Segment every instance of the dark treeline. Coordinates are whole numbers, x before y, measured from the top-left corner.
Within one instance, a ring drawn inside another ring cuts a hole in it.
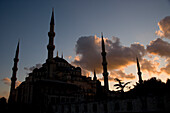
[[[140,96],[144,95],[142,96],[149,95],[155,95],[159,96],[160,95],[164,95],[170,93],[170,79],[167,79],[166,83],[162,82],[160,79],[156,79],[156,77],[153,77],[149,79],[144,81],[143,82],[142,84],[136,83],[136,84],[133,89],[131,89],[128,93],[132,94],[133,95],[139,96],[142,95]]]

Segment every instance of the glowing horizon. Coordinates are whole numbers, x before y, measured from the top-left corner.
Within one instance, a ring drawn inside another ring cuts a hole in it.
[[[18,39],[20,37],[20,45],[19,62],[17,76],[18,83],[24,81],[27,75],[34,67],[42,65],[47,58],[47,54],[48,34],[50,22],[52,7],[54,7],[55,33],[56,33],[54,40],[55,45],[54,56],[56,56],[58,50],[60,57],[62,52],[65,58],[69,63],[81,66],[83,75],[93,77],[93,70],[96,69],[97,75],[98,78],[102,79],[101,60],[101,53],[100,44],[101,39],[100,32],[104,32],[104,39],[106,44],[108,68],[111,79],[118,77],[124,81],[132,81],[132,84],[138,82],[138,78],[135,58],[136,56],[133,51],[137,51],[140,58],[139,60],[142,72],[142,77],[144,81],[152,77],[156,77],[160,79],[164,82],[170,77],[170,58],[170,49],[169,20],[170,9],[169,11],[170,2],[167,0],[158,1],[160,0],[140,1],[133,0],[123,1],[116,0],[108,1],[93,1],[89,0],[83,1],[54,1],[50,0],[41,2],[37,1],[18,1],[12,2],[7,0],[5,1],[0,1],[1,14],[0,23],[0,35],[1,39],[0,44],[1,61],[0,70],[0,97],[4,96],[8,97],[10,79],[12,74],[13,60]],[[109,82],[110,89],[114,89],[113,87],[114,81]]]

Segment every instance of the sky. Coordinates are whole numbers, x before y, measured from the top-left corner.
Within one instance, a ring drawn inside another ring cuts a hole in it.
[[[166,82],[167,78],[170,78],[170,23],[170,0],[92,0],[18,0],[0,0],[0,51],[1,55],[0,62],[1,62],[0,69],[0,97],[4,96],[8,97],[10,85],[10,79],[12,74],[13,60],[18,41],[20,39],[20,45],[19,60],[17,76],[17,84],[19,85],[25,78],[29,72],[36,67],[40,67],[46,61],[47,57],[48,32],[49,31],[52,8],[54,8],[55,30],[56,35],[54,39],[55,46],[54,55],[55,57],[59,51],[59,57],[63,53],[65,59],[70,63],[76,66],[80,66],[83,70],[82,75],[93,77],[93,70],[96,70],[98,79],[103,83],[101,62],[101,32],[103,32],[106,45],[107,58],[109,75],[109,86],[111,90],[114,90],[113,84],[115,83],[114,78],[119,78],[125,82],[132,81],[131,85],[135,84],[138,80],[136,65],[136,56],[138,56],[140,61],[143,79],[146,80],[152,77],[156,77]]]

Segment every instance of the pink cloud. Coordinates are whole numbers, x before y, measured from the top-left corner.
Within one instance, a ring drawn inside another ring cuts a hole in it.
[[[6,77],[1,80],[4,84],[5,84],[9,86],[11,85],[11,80],[7,77]],[[16,81],[16,83],[15,87],[18,87],[21,83],[21,81]]]

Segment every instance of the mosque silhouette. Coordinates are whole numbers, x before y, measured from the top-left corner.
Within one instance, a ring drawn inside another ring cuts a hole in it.
[[[119,82],[115,86],[121,89],[119,92],[109,90],[108,78],[109,74],[107,70],[107,61],[105,47],[105,43],[103,38],[103,34],[101,34],[102,41],[101,46],[101,53],[103,70],[104,86],[102,86],[96,75],[95,69],[93,79],[90,77],[82,76],[81,69],[80,67],[76,67],[67,62],[62,55],[61,58],[58,54],[54,57],[53,53],[55,48],[54,41],[55,34],[54,29],[54,11],[52,11],[50,26],[50,31],[48,32],[49,40],[47,47],[48,52],[48,56],[45,62],[40,68],[35,68],[25,79],[18,87],[16,87],[17,73],[17,65],[19,61],[19,41],[18,43],[15,55],[14,62],[13,71],[11,79],[11,85],[9,98],[7,106],[0,109],[4,109],[7,112],[17,112],[28,113],[32,112],[41,113],[104,113],[127,112],[155,112],[170,111],[170,80],[167,80],[167,83],[164,83],[154,78],[144,81],[142,79],[142,75],[138,58],[136,58],[137,63],[138,75],[139,80],[133,89],[127,92],[123,92],[123,88],[129,83],[123,83],[119,78],[115,79]],[[1,98],[0,103],[3,103]]]

